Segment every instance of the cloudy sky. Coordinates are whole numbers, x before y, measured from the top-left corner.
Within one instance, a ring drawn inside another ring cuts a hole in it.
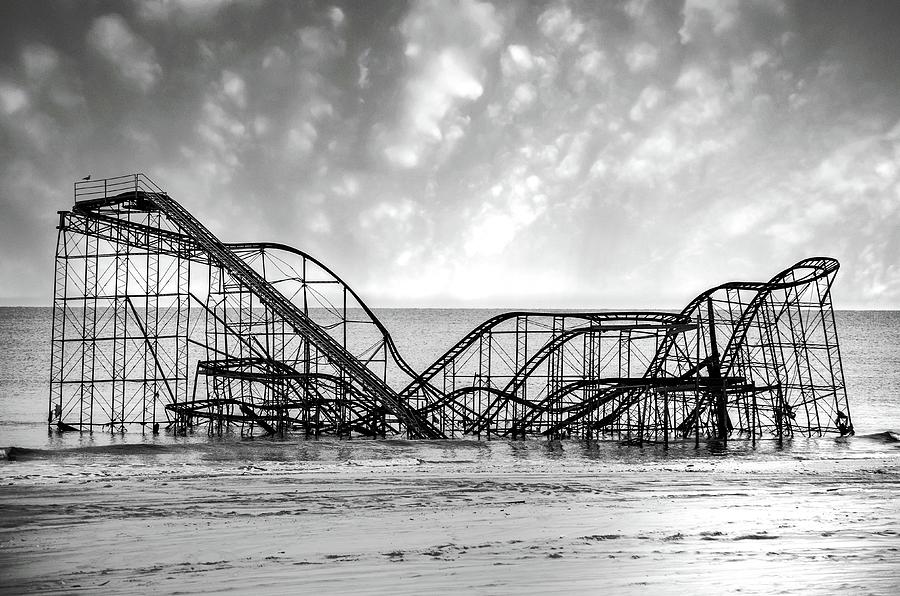
[[[681,2],[345,2],[324,3],[161,0],[122,2],[0,2],[0,304],[50,304],[56,211],[70,207],[74,179],[145,172],[226,241],[273,240],[300,247],[328,263],[374,306],[679,307],[707,287],[729,279],[764,279],[805,256],[832,255],[843,263],[834,294],[838,308],[900,308],[900,3],[691,0]]]

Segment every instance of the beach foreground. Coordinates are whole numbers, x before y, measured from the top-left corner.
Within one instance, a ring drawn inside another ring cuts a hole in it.
[[[0,550],[3,593],[74,592],[129,594],[195,592],[453,593],[642,592],[688,588],[695,593],[859,592],[892,594],[900,584],[900,505],[900,450],[889,435],[766,453],[701,454],[685,447],[668,451],[570,444],[506,443],[311,442],[238,444],[236,457],[224,456],[228,447],[130,445],[59,452],[19,451],[0,465]]]

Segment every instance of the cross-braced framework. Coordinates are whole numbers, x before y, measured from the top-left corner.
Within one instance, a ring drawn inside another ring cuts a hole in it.
[[[63,430],[145,431],[238,428],[243,433],[429,438],[476,437],[482,438],[573,437],[667,443],[672,440],[750,438],[852,433],[830,292],[839,263],[829,258],[806,259],[765,282],[731,282],[702,293],[679,314],[659,312],[509,312],[478,325],[421,374],[406,363],[383,324],[355,292],[321,262],[300,250],[274,243],[225,244],[143,174],[76,183],[74,208],[60,213],[54,296],[49,423]]]

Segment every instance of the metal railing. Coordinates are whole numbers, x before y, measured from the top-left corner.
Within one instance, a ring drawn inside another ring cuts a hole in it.
[[[76,203],[91,200],[110,198],[128,192],[134,192],[143,191],[163,194],[163,192],[149,177],[142,173],[137,174],[92,180],[79,180],[74,185],[74,195]]]

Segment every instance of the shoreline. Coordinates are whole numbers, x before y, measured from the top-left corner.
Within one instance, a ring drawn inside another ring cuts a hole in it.
[[[814,459],[784,454],[771,459],[714,457],[587,459],[557,458],[545,452],[510,460],[477,448],[448,450],[438,459],[425,448],[417,459],[401,448],[387,446],[381,460],[336,453],[329,461],[265,460],[186,460],[178,454],[132,457],[83,455],[0,464],[0,566],[5,572],[0,593],[73,592],[124,594],[231,591],[289,593],[301,588],[325,593],[580,592],[606,590],[629,593],[685,588],[697,593],[797,591],[827,593],[843,590],[891,594],[900,583],[895,557],[900,549],[900,516],[895,497],[900,486],[900,449]]]

